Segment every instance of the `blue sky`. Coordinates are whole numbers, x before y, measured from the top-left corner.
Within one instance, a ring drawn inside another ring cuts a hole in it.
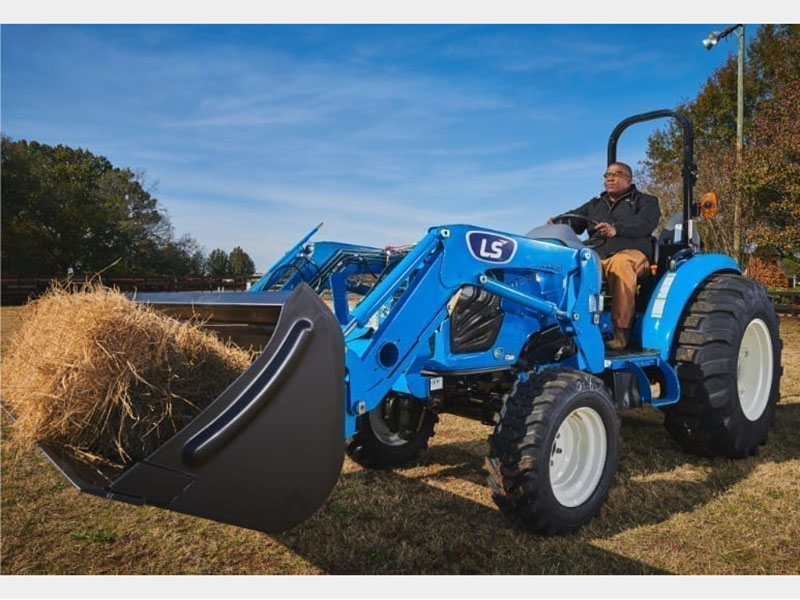
[[[179,234],[190,233],[208,250],[242,245],[262,271],[316,223],[326,223],[317,238],[375,245],[414,243],[432,225],[463,222],[521,234],[554,214],[574,207],[600,191],[608,134],[618,121],[632,114],[673,106],[690,97],[736,45],[726,40],[709,53],[699,43],[715,25],[548,25],[220,26],[6,25],[2,27],[2,132],[10,137],[83,148],[105,156],[116,165],[144,170]],[[643,159],[650,124],[630,128],[620,141],[619,158],[634,165]]]

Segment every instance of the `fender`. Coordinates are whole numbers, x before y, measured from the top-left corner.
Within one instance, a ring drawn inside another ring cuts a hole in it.
[[[679,264],[676,269],[667,271],[662,277],[652,295],[642,322],[642,347],[659,351],[662,359],[669,361],[675,333],[680,319],[688,302],[699,286],[711,275],[717,273],[741,273],[741,269],[732,258],[719,254],[698,254]]]

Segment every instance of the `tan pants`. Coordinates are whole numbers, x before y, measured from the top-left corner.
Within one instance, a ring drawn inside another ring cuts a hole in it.
[[[626,249],[602,260],[603,277],[607,282],[612,298],[611,317],[615,328],[630,328],[634,314],[635,294],[637,283],[637,278],[645,273],[649,266],[648,258],[640,251],[635,249]]]

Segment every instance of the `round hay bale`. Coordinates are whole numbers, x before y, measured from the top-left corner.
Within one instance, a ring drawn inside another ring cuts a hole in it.
[[[95,284],[73,293],[57,286],[24,308],[20,325],[3,362],[1,390],[3,403],[15,418],[12,437],[17,444],[30,445],[44,441],[83,462],[117,471],[149,454],[191,420],[251,364],[252,355],[202,330],[197,323],[179,322],[156,311],[151,307],[134,303],[115,290]]]

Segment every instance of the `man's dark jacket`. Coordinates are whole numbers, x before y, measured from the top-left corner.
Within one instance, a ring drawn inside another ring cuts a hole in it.
[[[603,238],[595,231],[594,226],[581,219],[570,218],[570,225],[576,233],[580,234],[587,229],[593,244],[602,239],[604,242],[594,249],[603,259],[625,249],[631,248],[640,250],[652,261],[651,235],[657,226],[660,216],[659,204],[656,197],[639,191],[635,186],[631,186],[630,190],[612,205],[606,191],[578,208],[569,212],[586,216],[598,222],[606,222],[612,224],[617,230],[615,237]]]

